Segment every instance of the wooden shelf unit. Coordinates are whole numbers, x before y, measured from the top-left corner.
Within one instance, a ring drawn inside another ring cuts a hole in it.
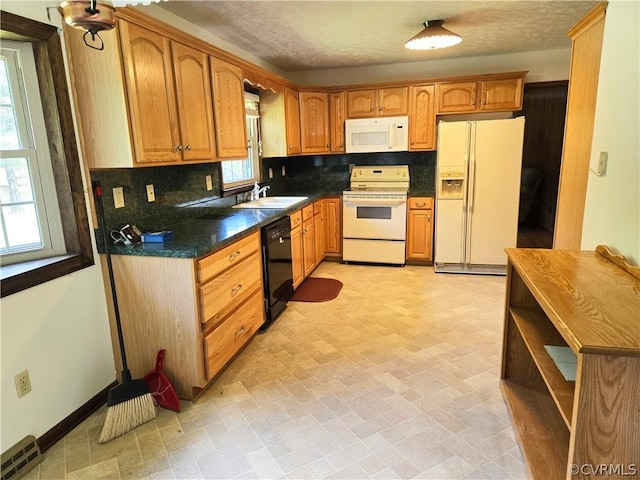
[[[501,381],[503,394],[531,477],[536,479],[563,478],[572,479],[593,477],[592,467],[607,466],[606,478],[626,478],[639,463],[640,428],[638,415],[640,405],[640,269],[629,265],[600,246],[596,252],[531,249],[508,249],[507,286]],[[545,349],[545,345],[568,346],[577,355],[577,376],[575,382],[566,380]],[[588,466],[575,476],[571,470],[571,465]]]

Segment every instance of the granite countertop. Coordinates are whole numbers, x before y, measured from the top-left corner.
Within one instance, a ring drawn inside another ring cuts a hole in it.
[[[182,258],[199,258],[214,252],[271,223],[325,196],[324,194],[308,195],[308,199],[298,203],[286,209],[257,209],[211,208],[195,217],[166,226],[162,229],[174,232],[172,240],[159,243],[142,243],[131,246],[109,243],[110,253],[116,255],[148,256]],[[97,247],[102,254],[104,249],[102,244]]]

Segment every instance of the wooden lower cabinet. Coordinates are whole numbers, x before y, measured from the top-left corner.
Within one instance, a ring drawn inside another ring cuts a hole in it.
[[[324,260],[326,248],[326,237],[324,205],[323,200],[319,200],[313,203],[314,211],[314,238],[315,264],[318,265]]]
[[[301,284],[305,277],[304,272],[304,247],[302,235],[302,214],[300,209],[290,215],[292,229],[291,234],[292,256],[292,263],[293,283],[294,289],[296,288]]]
[[[303,218],[302,229],[303,249],[304,253],[303,258],[304,274],[305,278],[310,275],[317,265],[315,258],[315,232],[313,216],[313,205],[308,205],[302,209],[302,216]]]
[[[323,200],[325,235],[325,257],[341,257],[342,253],[342,221],[341,212],[342,202],[341,197],[325,197]]]
[[[140,378],[154,368],[156,355],[161,348],[166,350],[164,369],[181,399],[193,399],[233,358],[264,322],[264,316],[259,232],[255,232],[232,244],[201,259],[113,255],[112,260],[129,369],[134,378]],[[118,372],[122,370],[111,301],[108,301],[114,350]],[[102,255],[106,297],[111,298],[106,266]]]
[[[427,262],[432,262],[433,228],[433,197],[410,197],[408,203],[407,242],[406,259],[411,260]]]
[[[595,251],[581,251],[538,249],[508,249],[507,282],[501,376],[501,387],[530,476],[535,479],[587,479],[595,477],[621,479],[637,475],[639,446],[638,413],[640,409],[640,339],[638,332],[638,313],[640,309],[640,267],[631,267],[620,257],[614,257],[600,245]],[[575,360],[575,380],[566,379],[548,352],[546,346],[565,347],[564,355]]]

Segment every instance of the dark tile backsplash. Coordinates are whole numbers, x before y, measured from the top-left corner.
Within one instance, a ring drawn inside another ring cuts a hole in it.
[[[101,182],[103,190],[103,200],[108,229],[118,228],[127,223],[135,223],[146,231],[165,229],[180,220],[201,215],[203,208],[232,206],[239,200],[235,197],[221,198],[220,178],[221,174],[218,163],[192,165],[164,166],[131,169],[91,170],[91,180]],[[262,163],[263,182],[271,187],[269,195],[316,193],[322,192],[339,194],[349,186],[349,165],[409,165],[411,181],[410,194],[433,196],[435,191],[436,152],[397,152],[395,153],[323,155],[264,159]],[[124,188],[125,208],[114,209],[112,188],[120,186]],[[146,184],[154,184],[156,202],[147,202]],[[206,191],[206,175],[212,175],[213,191]],[[270,167],[274,177],[269,178]],[[284,165],[285,176],[281,176]]]

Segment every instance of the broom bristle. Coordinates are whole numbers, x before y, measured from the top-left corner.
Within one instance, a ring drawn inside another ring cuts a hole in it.
[[[99,438],[99,443],[105,443],[157,417],[154,401],[151,394],[148,393],[108,407],[107,413],[101,434]]]

